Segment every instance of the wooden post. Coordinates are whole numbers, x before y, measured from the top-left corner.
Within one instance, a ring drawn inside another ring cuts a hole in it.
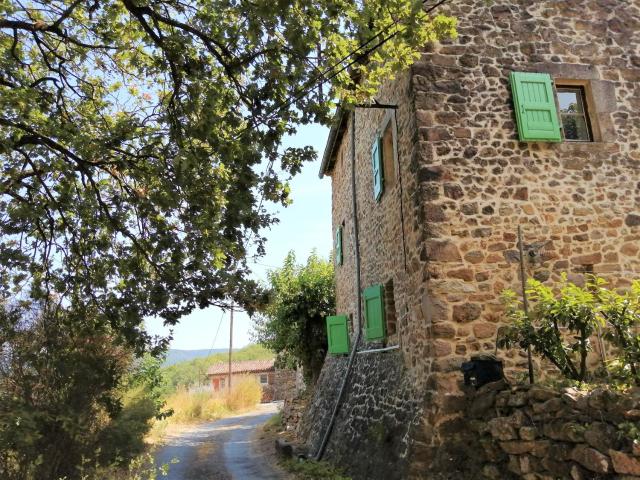
[[[230,392],[231,386],[232,378],[232,352],[233,340],[232,342],[233,334],[233,312],[234,314],[233,303],[230,310],[230,334],[229,343],[228,366],[228,388]]]
[[[524,250],[523,246],[521,226],[518,224],[518,243],[519,247],[520,269],[520,273],[522,289],[524,315],[529,319],[529,312],[526,291],[526,278],[524,262]],[[528,371],[530,384],[534,384],[534,373],[532,359],[531,347],[529,344],[527,348]]]

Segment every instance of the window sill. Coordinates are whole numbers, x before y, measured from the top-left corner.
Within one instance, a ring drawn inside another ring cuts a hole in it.
[[[559,152],[567,152],[572,153],[576,152],[593,153],[616,153],[620,151],[618,143],[600,142],[565,141],[557,143],[553,143],[551,148]]]

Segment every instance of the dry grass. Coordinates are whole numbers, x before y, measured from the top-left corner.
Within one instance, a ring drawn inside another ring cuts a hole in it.
[[[173,409],[173,415],[163,420],[155,421],[147,440],[151,443],[157,443],[167,434],[181,425],[220,419],[252,408],[260,402],[262,393],[261,387],[255,376],[234,377],[231,391],[217,392],[189,392],[185,390],[180,390],[169,396],[166,400],[166,409]]]

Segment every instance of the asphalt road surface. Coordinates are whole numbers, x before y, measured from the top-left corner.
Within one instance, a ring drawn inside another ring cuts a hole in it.
[[[262,404],[254,411],[241,415],[198,425],[167,436],[164,443],[155,453],[156,465],[170,464],[168,477],[159,477],[168,480],[279,480],[286,478],[271,466],[268,461],[255,450],[255,430],[277,412],[277,404]],[[176,458],[179,463],[171,463]]]

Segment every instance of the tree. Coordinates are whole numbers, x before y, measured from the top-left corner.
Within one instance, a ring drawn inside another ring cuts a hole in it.
[[[310,255],[305,266],[297,264],[294,253],[290,252],[286,257],[283,267],[269,272],[268,277],[270,287],[266,307],[257,317],[255,327],[255,336],[260,343],[278,353],[278,363],[283,366],[294,366],[301,365],[307,381],[315,383],[320,373],[327,350],[327,343],[325,321],[326,316],[335,314],[335,291],[333,261],[320,258],[315,252]]]
[[[292,0],[239,2],[226,0],[33,0],[27,4],[14,0],[0,1],[0,295],[63,305],[70,311],[92,306],[98,319],[140,351],[150,344],[140,324],[145,316],[159,316],[172,325],[195,308],[225,304],[228,298],[252,312],[255,284],[247,279],[249,256],[265,251],[261,230],[277,220],[265,211],[263,201],[288,203],[287,176],[298,172],[303,162],[316,156],[311,147],[282,149],[283,136],[294,132],[297,124],[327,121],[333,100],[359,101],[370,97],[382,80],[412,63],[424,42],[455,34],[455,20],[441,16],[428,17],[418,0],[373,0],[365,2]],[[355,56],[347,56],[362,43]]]
[[[50,310],[32,309],[27,317],[20,309],[0,303],[0,330],[3,334],[0,349],[0,477],[9,480],[60,479],[75,479],[79,477],[78,467],[86,460],[93,464],[109,466],[120,458],[127,460],[142,451],[144,436],[150,427],[149,420],[161,414],[159,361],[150,357],[135,363],[129,350],[115,342],[109,326],[100,326],[88,311],[84,318],[73,318],[64,309]]]

